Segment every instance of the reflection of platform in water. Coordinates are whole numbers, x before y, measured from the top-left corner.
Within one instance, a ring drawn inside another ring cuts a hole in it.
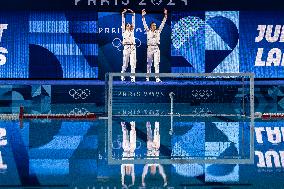
[[[168,117],[155,116],[149,117],[115,117],[113,122],[112,135],[112,159],[117,163],[155,163],[185,163],[191,162],[200,163],[204,161],[209,162],[227,163],[230,164],[228,160],[232,160],[231,163],[244,163],[250,156],[250,150],[248,145],[250,140],[249,135],[250,130],[249,126],[249,122],[189,122],[179,118],[175,118],[173,124],[173,131],[170,135],[171,123]],[[126,158],[122,156],[123,152],[122,144],[125,143],[121,128],[121,124],[122,122],[129,126],[127,139],[131,138],[130,134],[132,129],[131,124],[135,123],[136,137],[136,148],[133,154],[136,155]],[[147,123],[149,123],[152,130],[152,135],[155,135],[156,123],[159,125],[159,133],[160,146],[158,150],[157,149],[159,155],[154,157],[148,155],[148,134]],[[130,160],[131,157],[135,160]]]
[[[169,116],[178,117],[184,117],[190,119],[201,119],[208,120],[218,118],[221,120],[224,118],[234,121],[249,119],[250,117],[248,108],[246,108],[247,112],[243,110],[242,106],[237,104],[223,103],[224,104],[212,103],[203,103],[195,105],[188,103],[174,103],[172,104],[172,106],[170,102],[166,103],[113,103],[112,108],[112,116],[135,116],[139,117],[156,116],[171,117]]]
[[[229,164],[242,164],[253,163],[254,156],[253,151],[254,102],[253,74],[244,74],[240,73],[228,74],[160,74],[163,83],[147,82],[143,81],[146,74],[136,74],[137,83],[123,82],[119,81],[121,75],[113,73],[108,76],[108,95],[107,99],[109,120],[108,118],[108,136],[110,140],[108,142],[108,158],[110,164],[131,163],[141,164],[148,163],[159,163],[163,164],[184,163],[206,163]],[[160,129],[164,144],[161,143],[162,151],[158,158],[147,157],[147,148],[132,160],[125,158],[122,159],[121,154],[117,149],[113,150],[113,141],[118,141],[117,136],[121,135],[119,121],[129,122],[136,121],[138,125],[144,125],[142,128],[137,127],[145,147],[148,140],[142,137],[146,135],[145,126],[145,122],[150,121],[154,122],[158,121],[162,123]],[[182,129],[181,125],[186,125],[190,124],[188,132],[181,135],[177,135]],[[218,135],[219,132],[223,137],[216,137],[213,141],[212,136]],[[151,74],[152,80],[154,80],[155,74]],[[188,143],[182,143],[186,137]],[[221,141],[217,139],[224,138]]]
[[[151,163],[163,164],[182,163],[205,163],[232,164],[236,164],[249,163],[248,159],[250,159],[250,122],[228,122],[220,121],[216,122],[208,121],[199,122],[187,121],[191,119],[185,116],[183,117],[175,117],[172,124],[170,117],[166,116],[119,116],[113,116],[112,134],[111,155],[112,163],[116,164],[123,163],[123,164],[130,163],[140,164]],[[125,123],[127,126],[128,136],[125,138],[131,138],[130,134],[132,129],[131,124],[135,123],[136,137],[136,148],[132,156],[128,158],[123,157],[123,149],[122,144],[125,143],[122,130],[121,123]],[[157,122],[159,126],[160,146],[158,152],[159,155],[155,157],[148,155],[148,134],[147,123],[150,123],[152,131],[152,135],[154,135],[156,127],[155,126]]]

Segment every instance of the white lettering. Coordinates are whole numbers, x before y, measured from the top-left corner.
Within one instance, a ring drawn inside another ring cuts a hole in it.
[[[0,41],[1,43],[3,33],[6,28],[7,30],[8,24],[0,24]]]
[[[6,137],[6,129],[2,128],[0,128],[0,146],[4,146],[7,145],[7,140],[3,137]],[[2,155],[0,150],[0,169],[7,169],[7,165],[3,163],[3,160]]]
[[[129,4],[129,0],[126,0],[126,2],[122,1],[123,6],[124,5],[128,5]]]
[[[279,151],[279,155],[280,153],[282,167],[284,167],[284,151]]]
[[[104,5],[104,3],[108,3],[106,4],[109,5],[109,0],[101,0],[101,5]]]
[[[265,154],[265,156],[267,167],[270,167],[271,169],[272,165],[272,156],[274,160],[275,167],[281,167],[279,156],[277,152],[275,151],[267,151]]]
[[[258,48],[256,59],[255,64],[255,66],[265,66],[265,61],[262,60],[263,48]]]
[[[108,33],[120,33],[121,28],[120,27],[118,28],[100,28],[98,29],[98,33],[103,33],[101,32]],[[143,28],[136,28],[135,31],[137,32],[141,32],[141,33],[145,31],[141,29]]]
[[[77,7],[78,3],[79,1],[80,3],[80,0],[75,0],[75,4]]]
[[[7,59],[5,55],[1,54],[0,55],[0,66],[4,65],[6,63]]]
[[[188,5],[188,1],[186,0],[180,0],[184,2],[186,6]]]
[[[147,4],[143,2],[146,0],[141,0],[139,4],[139,5],[143,6]]]
[[[259,160],[257,164],[257,167],[262,167],[260,168],[266,167],[265,161],[263,153],[259,151],[255,151],[255,155],[257,155]]]
[[[282,29],[279,42],[284,42],[284,26],[283,24]]]
[[[91,5],[91,2],[93,2],[93,5],[96,5],[96,0],[88,0],[88,5]]]
[[[266,62],[265,60],[262,60],[263,52],[263,48],[258,48],[257,54],[255,62],[255,66],[284,66],[283,62],[284,62],[283,58],[284,54],[283,55],[281,49],[275,48],[271,49],[268,53]]]
[[[284,168],[284,151],[281,151],[277,152],[272,150],[268,150],[270,151],[265,152],[265,156],[264,153],[259,151],[255,151],[255,155],[258,156],[258,160],[257,167],[262,168],[271,168],[273,167],[273,163],[276,168]]]
[[[170,6],[174,6],[176,4],[172,1],[174,0],[169,0],[169,3],[166,5]]]
[[[258,25],[257,31],[258,29],[259,31],[259,36],[255,38],[255,42],[259,42],[262,41],[263,37],[264,38],[265,31],[266,29],[266,25]]]
[[[273,64],[273,66],[280,66],[280,65],[282,54],[281,50],[277,48],[274,48],[270,50],[268,54],[266,66],[272,66],[272,62]]]
[[[281,127],[281,131],[283,139],[282,137],[283,142],[284,140],[284,127]]]
[[[108,6],[112,5],[116,6],[123,5],[128,5],[130,4],[130,0],[99,0],[97,3],[97,0],[88,0],[88,4],[89,6],[93,5]],[[168,6],[175,6],[176,4],[176,0],[151,0],[151,2],[154,6],[159,6],[163,4],[163,5]],[[138,0],[139,3],[135,5],[143,6],[147,6],[147,4],[146,0]],[[74,0],[74,4],[77,6],[79,5],[82,0]],[[179,0],[184,3],[185,6],[189,5],[188,4],[188,0]],[[137,2],[136,0],[135,3]]]
[[[266,40],[271,43],[276,42],[278,39],[280,35],[281,27],[281,25],[276,25],[275,27],[274,36],[272,36],[272,33],[273,25],[268,25],[266,31]]]
[[[262,134],[263,131],[265,131],[264,127],[256,127],[255,130],[256,135],[256,139],[258,143],[263,143]]]
[[[7,145],[7,140],[2,138],[6,137],[6,129],[2,128],[0,128],[0,146],[4,146]]]
[[[259,42],[263,40],[264,36],[265,36],[266,41],[270,42],[271,43],[277,42],[279,39],[279,42],[284,42],[284,25],[266,25],[258,25],[257,31],[258,30],[259,30],[259,34],[258,35],[255,39],[255,42]],[[273,31],[274,28],[274,33]]]
[[[267,127],[266,130],[268,138],[268,141],[272,143],[272,144],[276,144],[281,143],[281,135],[279,127],[274,127],[274,129],[270,128],[272,127]]]

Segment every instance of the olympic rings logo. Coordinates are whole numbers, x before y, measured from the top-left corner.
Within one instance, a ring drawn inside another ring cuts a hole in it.
[[[123,46],[122,42],[120,38],[115,38],[112,42],[113,47],[115,47],[118,51],[122,51],[123,50]],[[136,47],[139,48],[140,47],[142,43],[140,39],[136,38],[135,39]]]
[[[77,114],[81,115],[84,115],[88,113],[90,113],[87,109],[83,108],[75,108],[71,111],[70,112],[69,114],[72,115],[77,115],[75,114],[79,115]]]
[[[69,95],[75,99],[76,100],[80,99],[84,100],[89,96],[90,96],[91,93],[89,89],[83,89],[85,90],[81,89],[76,89],[78,90],[74,89],[70,89],[72,90],[69,90]]]
[[[202,89],[200,90],[195,89],[197,90],[192,90],[192,96],[196,98],[197,99],[201,99],[206,100],[213,95],[213,91],[208,89],[209,90],[204,90],[206,89],[202,90]]]
[[[199,107],[201,108],[196,108],[191,112],[194,114],[198,115],[205,114],[209,114],[213,112],[208,108]]]

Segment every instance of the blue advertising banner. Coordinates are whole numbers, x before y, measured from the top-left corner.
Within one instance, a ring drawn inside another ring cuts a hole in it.
[[[51,78],[55,79],[70,78],[97,78],[98,74],[97,60],[98,54],[98,47],[96,34],[97,28],[97,14],[89,12],[75,15],[71,12],[23,12],[10,13],[1,12],[0,18],[1,28],[1,61],[0,66],[1,74],[1,78],[29,78],[46,79]]]
[[[60,79],[77,78],[98,78],[103,81],[107,72],[121,72],[123,53],[121,22],[121,13],[109,12],[75,11],[60,11],[42,12],[38,11],[22,12],[16,11],[12,12],[1,12],[0,17],[0,78]],[[254,73],[256,78],[282,78],[284,73],[282,67],[283,61],[282,44],[284,40],[281,19],[281,13],[275,15],[271,12],[225,11],[193,11],[189,12],[170,12],[166,24],[161,33],[160,56],[160,73],[235,73],[250,72]],[[135,30],[136,54],[137,61],[136,68],[136,73],[145,73],[147,66],[147,55],[146,32],[142,22],[141,12],[137,12],[135,18],[136,26]],[[163,11],[154,14],[149,11],[146,17],[147,25],[154,21],[159,27],[163,18]],[[131,14],[126,14],[126,22],[131,22]],[[41,72],[42,68],[46,72]]]
[[[283,78],[284,74],[282,66],[283,66],[283,52],[282,52],[284,39],[282,25],[283,27],[283,23],[281,19],[283,15],[282,13],[275,14],[275,12],[240,12],[240,52],[241,72],[253,72],[257,78]]]

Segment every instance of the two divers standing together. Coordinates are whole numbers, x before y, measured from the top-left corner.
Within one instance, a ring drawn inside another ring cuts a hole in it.
[[[135,13],[130,9],[125,9],[122,13],[122,35],[123,39],[122,43],[124,47],[123,52],[123,62],[121,74],[125,73],[130,61],[131,73],[131,82],[135,82],[135,78],[136,60],[136,47],[134,34],[135,30]],[[144,28],[147,34],[147,74],[151,74],[151,68],[154,61],[155,73],[159,74],[160,55],[160,51],[159,47],[160,43],[160,35],[165,25],[167,18],[167,11],[168,10],[164,9],[164,17],[161,24],[159,28],[157,28],[156,23],[152,22],[149,29],[145,19],[146,12],[144,8],[142,11],[142,20]],[[132,24],[129,23],[125,24],[125,13],[129,10],[132,14]],[[160,78],[156,75],[156,82],[161,82]],[[120,80],[124,81],[125,77],[122,75]],[[146,81],[149,81],[149,75],[146,76]]]

